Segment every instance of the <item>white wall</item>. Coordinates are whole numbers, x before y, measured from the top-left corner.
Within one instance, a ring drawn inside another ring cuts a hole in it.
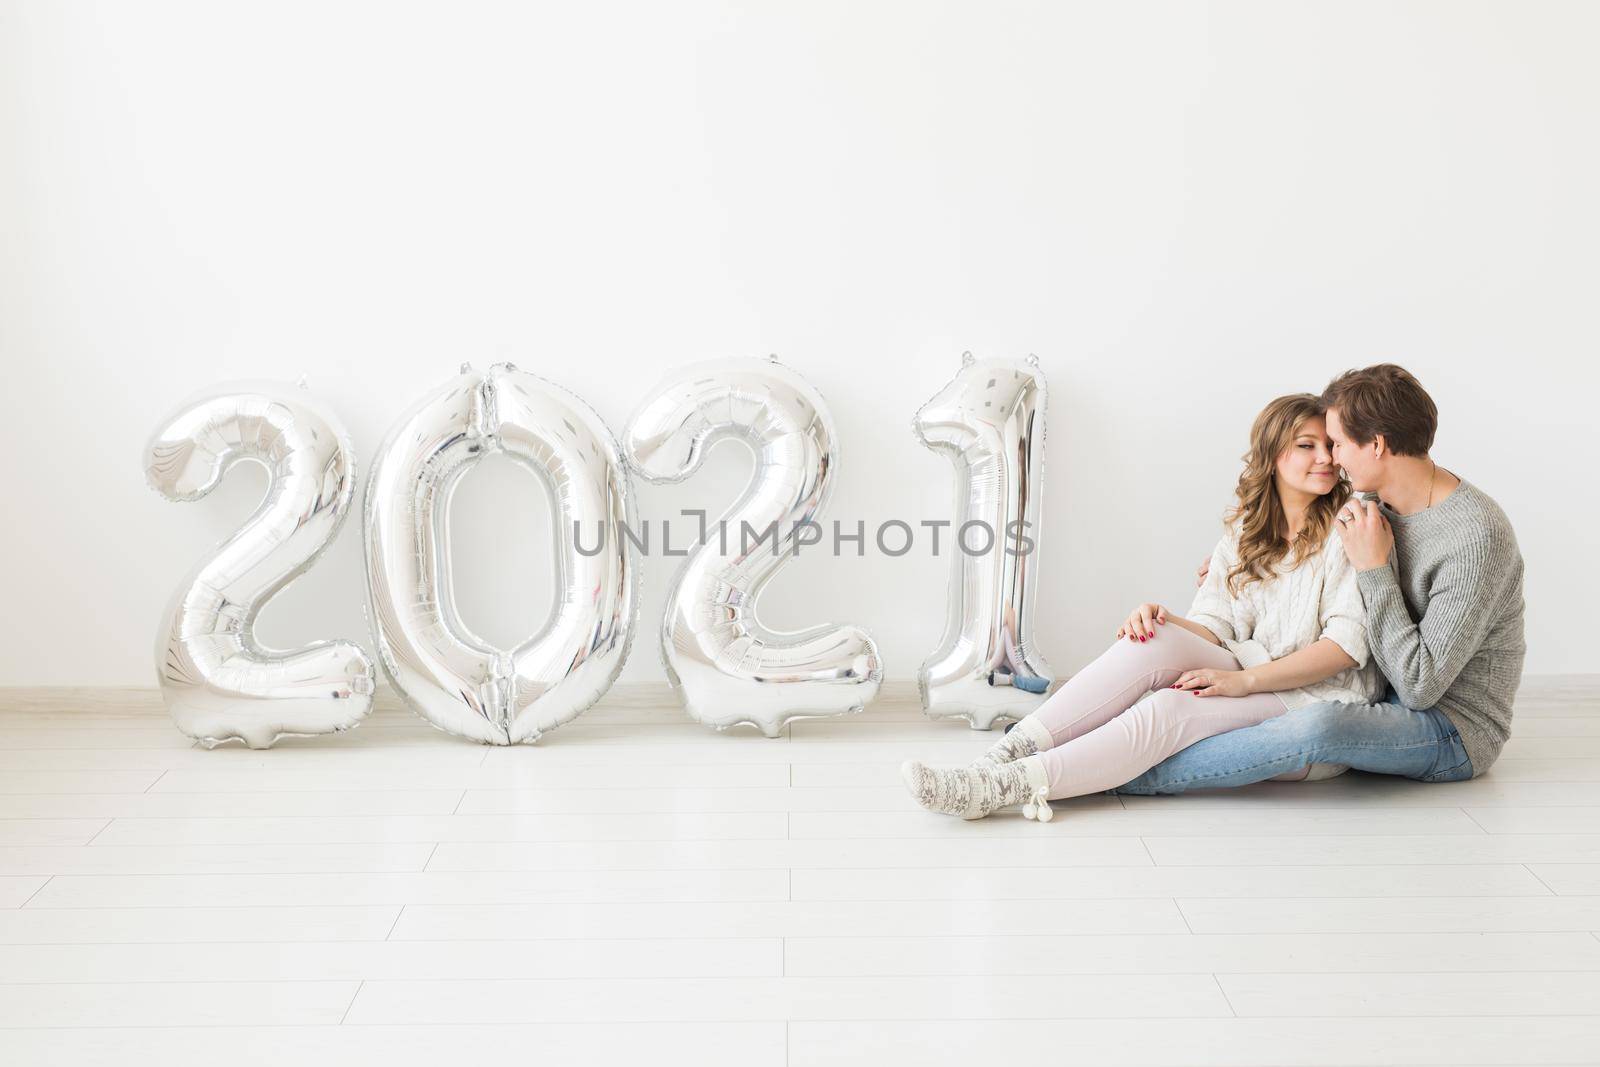
[[[264,483],[251,467],[200,504],[169,505],[142,484],[140,445],[172,403],[212,380],[302,374],[344,414],[365,465],[391,418],[465,360],[512,359],[584,395],[618,431],[662,369],[697,358],[778,353],[830,399],[845,445],[831,518],[940,518],[949,504],[950,470],[909,435],[910,413],[956,369],[959,353],[1040,356],[1051,385],[1039,628],[1043,650],[1064,670],[1084,664],[1141,597],[1188,606],[1190,571],[1214,541],[1253,414],[1271,395],[1319,388],[1340,369],[1392,358],[1416,371],[1443,409],[1436,457],[1499,499],[1514,520],[1527,562],[1529,672],[1600,672],[1590,619],[1597,597],[1592,421],[1600,291],[1600,69],[1593,61],[1600,6],[1581,3],[616,4],[68,3],[0,3],[0,441],[5,459],[0,684],[153,684],[152,639],[169,592],[194,559],[250,513]],[[781,577],[762,609],[775,626],[853,620],[876,631],[892,678],[909,679],[940,631],[946,562],[919,551],[899,559],[806,557]],[[458,512],[467,616],[509,638],[543,618],[542,561],[513,532],[542,521],[533,481],[504,467],[471,479]],[[265,612],[262,635],[275,644],[363,632],[359,539],[352,523],[326,559]],[[642,516],[728,501],[748,462],[726,445],[703,477],[672,489],[639,488]],[[624,678],[659,679],[654,627],[672,561],[651,559],[646,573],[645,627]]]

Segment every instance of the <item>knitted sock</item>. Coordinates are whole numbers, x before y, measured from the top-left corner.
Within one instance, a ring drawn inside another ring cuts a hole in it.
[[[1034,716],[1030,715],[1015,724],[987,751],[972,762],[971,767],[998,767],[1054,747],[1053,739],[1049,731]]]
[[[998,767],[934,768],[917,761],[906,761],[901,767],[902,778],[918,803],[927,810],[971,820],[985,817],[999,808],[1014,804],[1025,804],[1034,811],[1049,810],[1046,795],[1048,784],[1042,761],[1033,755]]]

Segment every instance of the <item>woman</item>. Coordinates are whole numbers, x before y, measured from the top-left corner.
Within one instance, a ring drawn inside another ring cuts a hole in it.
[[[1151,602],[1137,607],[1120,627],[1114,645],[1075,676],[968,768],[933,768],[912,760],[902,765],[902,776],[919,803],[930,810],[974,820],[1008,804],[1023,803],[1025,817],[1052,818],[1048,800],[1089,794],[1123,785],[1173,754],[1209,736],[1252,725],[1315,701],[1369,702],[1378,699],[1381,680],[1368,655],[1363,603],[1333,520],[1352,492],[1333,460],[1319,399],[1309,393],[1276,398],[1256,418],[1226,533],[1216,547],[1207,573],[1187,619]]]

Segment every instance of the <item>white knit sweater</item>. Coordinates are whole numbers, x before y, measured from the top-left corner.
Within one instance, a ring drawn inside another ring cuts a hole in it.
[[[1370,703],[1381,699],[1386,685],[1369,654],[1365,610],[1355,571],[1348,561],[1337,531],[1332,531],[1321,551],[1302,561],[1279,561],[1274,578],[1244,584],[1236,597],[1227,590],[1226,577],[1238,561],[1238,526],[1236,522],[1216,545],[1207,576],[1186,617],[1212,631],[1246,669],[1279,659],[1325,638],[1335,641],[1357,664],[1319,682],[1278,693],[1290,710],[1323,701]]]

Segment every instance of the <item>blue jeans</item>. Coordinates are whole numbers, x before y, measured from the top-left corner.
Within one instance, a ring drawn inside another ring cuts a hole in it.
[[[1316,762],[1346,764],[1350,768],[1432,782],[1460,781],[1472,777],[1473,768],[1456,728],[1436,709],[1414,710],[1393,702],[1374,704],[1317,703],[1255,725],[1207,738],[1173,755],[1132,781],[1107,792],[1138,795],[1180,793],[1188,790],[1237,787],[1273,778]]]

